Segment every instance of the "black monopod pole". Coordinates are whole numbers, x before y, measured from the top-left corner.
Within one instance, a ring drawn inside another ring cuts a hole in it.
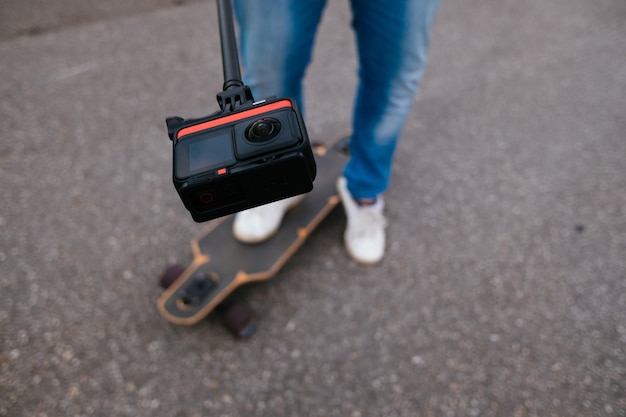
[[[236,41],[233,18],[232,4],[231,0],[218,0],[218,11],[220,35],[223,66],[224,83],[223,90],[225,91],[233,87],[239,87],[243,86],[238,55],[237,41]]]

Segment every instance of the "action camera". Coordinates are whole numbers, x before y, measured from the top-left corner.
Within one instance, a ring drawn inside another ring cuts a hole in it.
[[[221,110],[209,116],[196,119],[184,119],[180,117],[170,117],[166,119],[168,134],[173,143],[173,181],[178,194],[196,222],[202,222],[282,199],[311,191],[316,174],[316,165],[303,118],[296,102],[288,98],[270,98],[255,103],[251,90],[241,79],[232,12],[231,0],[217,0],[224,78],[223,91],[216,95]]]
[[[237,107],[237,111],[198,119],[186,120],[179,117],[167,118],[168,133],[173,142],[173,182],[183,202],[195,221],[202,222],[281,199],[311,191],[316,173],[315,161],[302,116],[295,101],[287,98],[279,98]]]

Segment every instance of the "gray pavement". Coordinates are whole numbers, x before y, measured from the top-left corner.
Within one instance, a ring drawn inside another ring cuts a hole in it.
[[[248,288],[241,295],[262,313],[259,332],[246,343],[232,338],[213,317],[193,328],[170,325],[156,313],[157,277],[167,262],[189,262],[188,240],[199,230],[179,201],[170,180],[171,158],[164,122],[166,115],[199,116],[215,111],[215,94],[222,84],[214,2],[154,1],[71,2],[24,9],[36,1],[6,0],[0,7],[3,29],[0,46],[0,416],[428,416],[626,416],[626,3],[622,0],[481,0],[444,0],[434,31],[430,64],[397,155],[392,186],[387,195],[388,255],[379,267],[361,267],[348,259],[342,246],[343,212],[334,212],[274,280]],[[311,136],[324,139],[349,125],[356,64],[347,2],[330,0],[307,83],[307,119]]]

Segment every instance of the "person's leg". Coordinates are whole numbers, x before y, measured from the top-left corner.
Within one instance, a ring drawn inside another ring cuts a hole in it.
[[[382,2],[366,0],[352,0],[354,18],[353,25],[356,36],[360,68],[353,122],[353,136],[351,144],[351,159],[346,168],[344,174],[348,182],[347,186],[354,198],[373,198],[387,190],[394,151],[426,65],[430,31],[440,0],[396,0],[389,2]]]
[[[344,176],[338,180],[338,187],[348,219],[344,237],[347,250],[354,259],[365,264],[377,263],[383,258],[385,250],[385,220],[383,214],[384,205],[382,194],[388,187],[393,155],[425,67],[431,26],[440,0],[396,0],[389,2],[382,2],[366,0],[352,0],[353,24],[356,36],[359,60],[359,79],[353,117],[353,133],[350,146],[350,160],[344,170]]]
[[[244,82],[250,87],[256,100],[261,100],[271,96],[286,96],[297,100],[299,105],[303,106],[302,91],[302,81],[311,57],[317,28],[319,24],[326,0],[234,0],[235,13],[240,26],[240,52]]]
[[[251,88],[254,98],[258,101],[273,96],[289,97],[295,99],[302,110],[304,110],[302,87],[303,78],[311,58],[316,32],[326,0],[235,0],[235,12],[240,25],[240,53],[243,72],[244,83]],[[302,197],[296,196],[238,213],[233,224],[233,234],[238,240],[248,243],[256,243],[261,242],[272,236],[279,228],[286,211],[300,201]]]

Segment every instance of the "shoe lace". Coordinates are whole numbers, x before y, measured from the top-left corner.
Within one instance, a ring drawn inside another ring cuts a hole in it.
[[[373,207],[363,207],[355,213],[355,217],[351,231],[352,236],[356,238],[365,238],[375,236],[380,230],[385,228],[387,224],[386,220],[382,213]]]

